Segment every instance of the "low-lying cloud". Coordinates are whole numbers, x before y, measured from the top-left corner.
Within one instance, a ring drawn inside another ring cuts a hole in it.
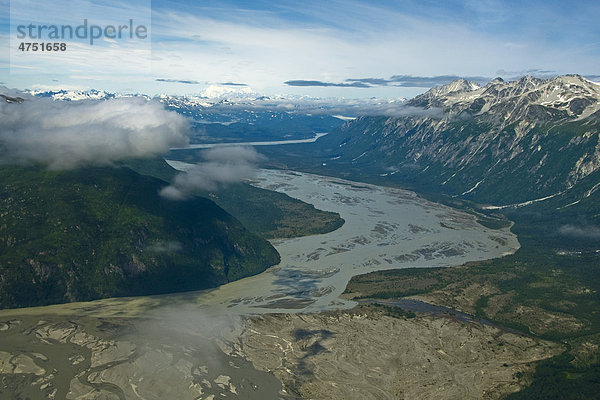
[[[583,225],[579,226],[568,224],[559,228],[559,232],[561,235],[589,239],[600,239],[600,228],[596,226],[590,225]]]
[[[425,117],[437,119],[441,118],[445,115],[442,108],[434,107],[426,109],[425,108],[410,106],[403,106],[397,107],[382,107],[380,111],[382,113],[381,115],[393,117]]]
[[[160,195],[165,198],[172,200],[181,200],[185,199],[194,192],[198,190],[214,190],[222,186],[240,182],[253,176],[255,172],[256,165],[263,157],[251,147],[227,146],[211,148],[203,154],[204,162],[196,165],[185,172],[178,174],[174,179],[171,184],[160,191]]]
[[[161,103],[140,98],[127,98],[98,101],[64,102],[30,97],[20,104],[0,103],[0,162],[9,163],[45,163],[52,169],[67,169],[85,165],[109,165],[122,159],[147,157],[168,151],[171,147],[187,145],[188,123],[184,117],[174,112],[165,110]]]

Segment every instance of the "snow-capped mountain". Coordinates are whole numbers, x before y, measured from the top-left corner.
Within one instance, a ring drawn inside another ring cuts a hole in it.
[[[104,100],[121,96],[101,90],[90,89],[92,90],[59,90],[55,91],[35,90],[28,91],[30,94],[37,97],[49,97],[55,100],[69,101],[94,100]]]
[[[416,113],[398,118],[363,117],[349,123],[318,141],[328,166],[372,172],[392,182],[441,189],[448,194],[467,198],[501,207],[555,201],[557,207],[569,207],[579,201],[589,201],[600,196],[600,85],[577,75],[568,75],[549,79],[540,79],[528,76],[511,82],[496,79],[484,86],[462,80],[433,89],[407,102],[409,106],[427,108],[431,113]]]
[[[525,120],[533,122],[561,119],[582,119],[590,116],[600,110],[600,85],[578,75],[567,75],[549,79],[541,79],[529,76],[510,82],[505,82],[501,78],[497,78],[485,86],[463,80],[459,80],[444,86],[434,88],[408,102],[409,105],[427,108],[440,107],[449,115],[458,115],[462,113],[467,113],[471,115],[494,114],[501,116],[504,122],[509,123],[518,120]]]
[[[2,98],[8,103],[21,103],[25,100],[21,97],[13,97],[2,94],[0,94],[0,98]]]
[[[464,79],[460,79],[449,83],[450,84],[435,87],[423,94],[418,96],[409,102],[411,105],[425,107],[427,108],[436,107],[443,105],[445,99],[460,97],[466,93],[471,93],[482,88],[478,83],[468,81]]]
[[[128,94],[112,93],[100,90],[32,90],[25,92],[34,96],[50,98],[59,101],[105,100],[114,98],[131,97],[140,97],[150,100],[160,101],[168,108],[197,120],[212,115],[208,122],[228,122],[240,120],[236,118],[221,118],[217,115],[263,112],[330,115],[335,115],[352,118],[361,115],[395,115],[401,112],[406,99],[402,98],[392,99],[368,98],[359,99],[343,98],[319,98],[306,96],[288,95],[277,95],[265,96],[250,90],[227,91],[207,90],[197,95],[177,96],[162,94],[155,96],[150,96],[143,94]]]

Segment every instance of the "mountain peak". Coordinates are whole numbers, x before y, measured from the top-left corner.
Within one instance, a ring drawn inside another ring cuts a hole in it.
[[[408,102],[407,104],[412,106],[428,108],[437,107],[442,107],[444,102],[449,98],[456,95],[472,92],[481,88],[480,84],[464,79],[459,79],[449,83],[449,84],[433,87],[425,93],[416,97]]]
[[[536,86],[544,82],[545,82],[545,80],[541,78],[537,78],[533,76],[529,75],[525,75],[520,78],[516,81],[514,81],[519,83],[517,84],[523,85]]]
[[[439,86],[431,89],[438,95],[447,95],[459,92],[468,92],[479,89],[481,87],[477,83],[463,79],[458,79],[446,85]]]
[[[4,99],[7,103],[23,103],[24,101],[25,100],[21,97],[13,97],[2,94],[0,94],[0,97]]]
[[[598,87],[598,84],[587,79],[580,75],[576,74],[567,74],[569,75],[558,76],[553,79],[552,78],[552,82],[570,85],[576,85],[585,87],[592,86]]]
[[[484,87],[461,79],[446,85],[433,88],[424,94],[416,97],[407,104],[425,108],[439,107],[444,109],[449,117],[466,113],[470,115],[479,115],[484,114],[499,119],[505,123],[510,123],[517,120],[525,120],[531,122],[536,122],[559,119],[572,119],[585,118],[600,110],[600,85],[590,81],[579,75],[566,75],[548,79],[543,79],[530,76],[524,76],[516,80],[506,82],[500,78],[496,78]]]

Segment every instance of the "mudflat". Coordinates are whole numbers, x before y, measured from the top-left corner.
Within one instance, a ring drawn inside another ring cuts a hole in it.
[[[521,375],[533,369],[533,362],[558,354],[564,349],[558,344],[504,331],[500,328],[478,323],[465,323],[453,318],[418,315],[413,318],[395,318],[374,306],[361,305],[352,310],[314,314],[270,314],[248,319],[240,339],[242,352],[258,369],[271,372],[281,381],[287,394],[302,398],[328,399],[498,399],[522,387]]]
[[[497,399],[522,387],[522,373],[532,370],[534,362],[560,353],[564,349],[557,344],[504,331],[499,328],[474,322],[466,323],[454,318],[418,314],[414,318],[394,317],[378,306],[359,305],[353,309],[309,314],[291,313],[240,317],[233,315],[209,315],[196,307],[176,305],[135,316],[52,314],[22,313],[18,318],[0,318],[0,398],[65,399],[236,399],[278,399],[301,398],[356,399]]]

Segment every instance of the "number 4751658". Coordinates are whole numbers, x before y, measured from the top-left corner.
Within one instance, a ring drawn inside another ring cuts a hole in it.
[[[52,42],[39,42],[41,43],[33,42],[21,42],[18,49],[24,52],[26,51],[39,52],[37,51],[47,52],[51,52],[66,51],[66,43]]]

